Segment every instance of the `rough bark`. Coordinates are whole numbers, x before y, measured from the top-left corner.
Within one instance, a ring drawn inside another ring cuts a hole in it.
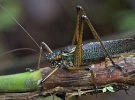
[[[123,69],[123,70],[118,69],[114,67],[108,59],[106,59],[106,61],[101,63],[90,65],[92,66],[86,66],[84,67],[89,67],[94,71],[95,75],[95,84],[98,88],[98,91],[101,92],[104,87],[108,85],[113,87],[115,91],[122,90],[127,90],[132,86],[135,84],[135,60],[134,53],[130,53],[126,54],[121,54],[121,56],[113,58],[114,61],[121,66],[125,67]],[[42,94],[43,96],[47,96],[51,94],[63,95],[66,96],[67,99],[75,95],[80,95],[90,93],[95,93],[94,85],[92,80],[91,75],[89,71],[82,71],[84,70],[76,71],[70,71],[66,69],[60,68],[60,69],[48,78],[43,84]],[[7,93],[0,96],[0,98],[6,98],[4,99],[10,98],[11,100],[11,97],[19,99],[25,99],[29,98],[36,97],[40,96],[38,92],[32,91],[34,92],[24,93]],[[42,72],[42,76],[43,78],[47,76],[53,69],[47,67],[45,68],[44,68]]]

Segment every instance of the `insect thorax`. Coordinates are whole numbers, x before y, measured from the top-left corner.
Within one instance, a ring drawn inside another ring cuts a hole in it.
[[[68,46],[64,48],[63,48],[60,50],[53,53],[51,53],[45,54],[46,61],[47,60],[48,60],[50,64],[50,67],[54,68],[55,67],[61,67],[65,66],[63,67],[73,66],[73,54],[75,47],[76,46]]]

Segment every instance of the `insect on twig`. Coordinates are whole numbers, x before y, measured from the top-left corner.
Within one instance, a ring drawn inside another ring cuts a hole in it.
[[[94,64],[105,60],[105,57],[109,57],[110,60],[115,68],[118,69],[122,70],[123,68],[123,66],[121,66],[115,63],[112,59],[112,57],[117,55],[118,54],[126,52],[128,52],[134,49],[135,44],[135,40],[131,38],[106,41],[101,41],[101,40],[90,22],[83,9],[81,6],[77,6],[77,13],[76,24],[75,33],[72,41],[72,45],[64,48],[54,53],[46,54],[46,58],[50,61],[51,67],[55,67],[54,72],[59,68],[56,67],[61,67],[62,65],[63,64],[67,69],[72,70],[87,70],[91,72],[92,79],[95,87],[96,89],[95,81],[93,73],[90,68],[85,68],[79,66]],[[86,21],[94,37],[98,42],[88,43],[83,45],[82,42],[84,24],[84,20]],[[42,80],[42,83],[45,82],[46,78]],[[42,46],[45,47],[46,47],[43,43],[42,41]],[[81,22],[80,24],[78,23]],[[81,16],[81,20],[80,18]]]
[[[26,30],[17,22],[7,10],[0,5],[12,18],[25,32],[33,41],[40,49],[40,52],[38,62],[38,69],[40,68],[40,64],[41,56],[44,55],[45,55],[45,59],[50,63],[50,67],[55,69],[52,72],[41,81],[41,84],[43,84],[46,80],[48,78],[61,67],[67,68],[69,70],[83,70],[90,71],[93,83],[96,92],[97,94],[97,89],[94,72],[90,69],[92,68],[81,67],[81,66],[95,64],[93,63],[98,63],[104,61],[106,57],[108,57],[112,63],[115,68],[120,70],[121,72],[123,68],[124,67],[115,63],[112,59],[113,56],[116,56],[121,53],[128,52],[134,49],[135,49],[135,40],[132,38],[120,39],[116,40],[102,41],[101,40],[97,33],[90,22],[83,9],[81,6],[77,6],[77,10],[76,25],[74,36],[72,41],[72,45],[62,48],[62,49],[55,52],[52,51],[46,43],[42,42],[40,47],[36,42]],[[93,42],[82,45],[83,30],[84,26],[84,21],[86,21],[94,37],[98,42]],[[48,54],[45,54],[42,49],[43,48],[45,48],[48,52]]]

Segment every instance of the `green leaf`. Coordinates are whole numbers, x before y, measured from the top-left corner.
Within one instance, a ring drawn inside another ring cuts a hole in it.
[[[104,94],[107,90],[105,86],[102,90],[102,91]]]
[[[115,92],[112,86],[107,86],[106,89],[111,92]]]
[[[130,55],[130,57],[134,57],[134,55]]]

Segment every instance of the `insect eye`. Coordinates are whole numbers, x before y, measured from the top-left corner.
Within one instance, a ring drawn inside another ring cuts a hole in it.
[[[47,54],[46,53],[45,58],[50,61],[53,59]]]

